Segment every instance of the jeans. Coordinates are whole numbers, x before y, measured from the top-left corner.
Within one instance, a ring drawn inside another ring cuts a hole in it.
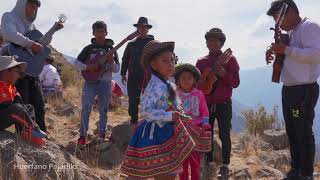
[[[107,121],[107,114],[112,92],[111,91],[111,81],[97,81],[99,82],[91,83],[85,82],[84,85],[82,95],[82,106],[81,117],[80,132],[80,136],[86,137],[87,131],[89,127],[89,119],[92,109],[95,97],[97,95],[99,99],[99,131],[100,135],[105,135],[106,131]]]

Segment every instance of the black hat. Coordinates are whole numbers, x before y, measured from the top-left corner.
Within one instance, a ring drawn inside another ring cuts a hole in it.
[[[137,23],[132,26],[137,27],[139,26],[137,25],[142,25],[147,27],[149,29],[153,28],[152,27],[152,25],[148,24],[148,19],[145,17],[140,17]]]
[[[39,8],[41,6],[41,4],[40,0],[27,0],[27,3],[35,4],[38,5]]]
[[[180,65],[176,67],[174,75],[175,81],[178,82],[180,76],[183,72],[188,71],[186,72],[191,72],[193,74],[195,81],[198,81],[200,78],[201,74],[198,68],[195,66],[191,64],[187,63]]]
[[[205,39],[208,40],[210,38],[217,38],[222,44],[222,45],[224,44],[226,40],[226,36],[225,35],[222,31],[221,29],[217,28],[213,28],[209,30],[205,35]]]

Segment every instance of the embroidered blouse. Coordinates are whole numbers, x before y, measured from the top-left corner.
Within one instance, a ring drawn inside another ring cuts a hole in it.
[[[169,93],[167,85],[161,80],[157,77],[153,75],[152,76],[141,98],[140,109],[139,107],[140,111],[141,117],[147,121],[152,122],[156,122],[159,124],[158,122],[163,122],[161,124],[172,121],[172,111],[166,111],[170,108],[170,104],[168,101]],[[176,107],[181,108],[178,97],[177,97],[174,102],[172,102]],[[172,86],[176,90],[176,86],[172,83],[168,81]]]

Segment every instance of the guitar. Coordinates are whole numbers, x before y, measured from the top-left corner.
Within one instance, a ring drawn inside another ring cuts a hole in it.
[[[232,56],[232,52],[230,48],[228,48],[218,59],[214,64],[213,67],[209,67],[205,68],[201,74],[200,80],[199,80],[197,84],[197,88],[201,90],[205,95],[210,94],[212,90],[214,84],[218,79],[215,73],[214,68],[218,65],[216,64],[224,65],[228,63]]]
[[[31,50],[22,47],[18,45],[12,43],[8,46],[6,47],[5,51],[8,55],[12,56],[14,55],[18,56],[18,57],[17,61],[22,62],[26,62],[27,64],[27,68],[26,72],[28,76],[36,77],[41,73],[45,64],[45,61],[51,52],[50,48],[45,45],[45,42],[57,31],[61,29],[60,25],[58,24],[65,23],[66,19],[68,18],[64,15],[62,13],[59,17],[59,21],[54,24],[47,33],[43,35],[40,31],[37,30],[33,30],[27,33],[25,36],[32,40],[37,42],[41,44],[44,47],[42,52],[38,54],[33,54]]]
[[[88,71],[84,70],[81,72],[84,79],[88,82],[97,82],[102,75],[105,71],[105,66],[107,62],[109,57],[113,55],[116,51],[128,41],[132,40],[133,39],[139,35],[139,33],[137,32],[135,32],[131,34],[124,39],[118,44],[113,48],[110,51],[106,52],[101,51],[101,52],[92,58],[89,58],[83,63],[87,65],[98,64],[99,66],[98,70],[94,71]]]
[[[274,30],[275,34],[274,35],[275,43],[283,43],[287,45],[290,43],[289,36],[288,34],[283,34],[281,31],[281,27],[282,23],[287,11],[288,7],[289,6],[285,3],[284,3],[280,13],[279,17],[276,22],[275,27],[276,28],[270,28],[270,30]],[[275,56],[275,60],[273,64],[272,81],[272,82],[277,83],[281,82],[280,81],[281,72],[282,70],[285,57],[285,55],[280,54],[276,54]],[[267,59],[267,64],[269,64],[268,60]]]

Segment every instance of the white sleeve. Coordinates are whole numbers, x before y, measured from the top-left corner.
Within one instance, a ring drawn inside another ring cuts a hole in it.
[[[320,64],[320,27],[317,23],[312,23],[305,27],[304,28],[301,37],[304,48],[292,47],[287,47],[285,51],[285,55],[288,56],[290,60],[296,61],[300,63],[309,64]]]

